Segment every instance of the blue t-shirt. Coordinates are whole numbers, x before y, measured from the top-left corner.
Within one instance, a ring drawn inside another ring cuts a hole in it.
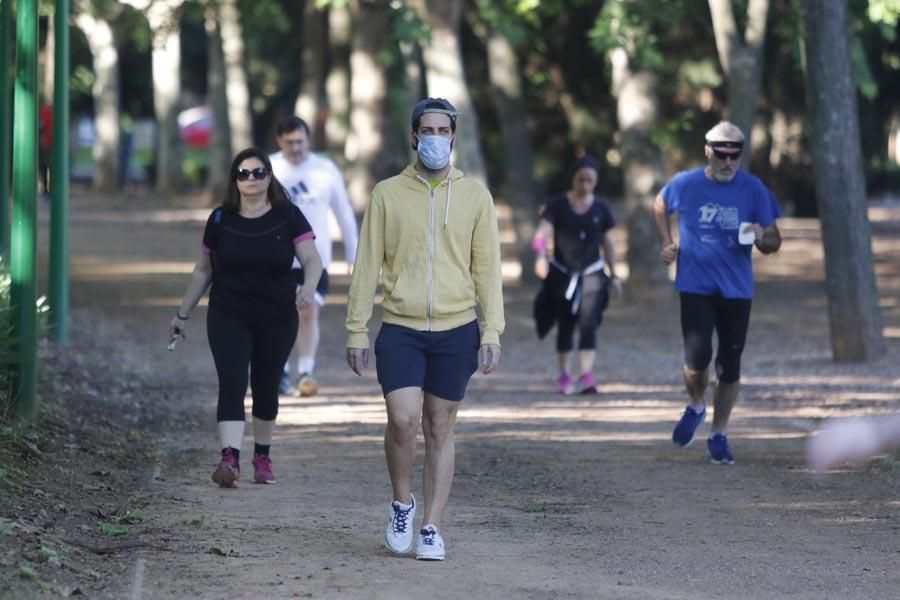
[[[765,229],[772,225],[780,215],[780,209],[773,195],[758,178],[739,169],[729,183],[718,183],[707,178],[703,167],[679,173],[660,191],[668,213],[679,213],[679,246],[675,286],[678,291],[731,298],[751,299],[753,295],[752,246],[738,244],[739,224],[745,222],[758,224]]]

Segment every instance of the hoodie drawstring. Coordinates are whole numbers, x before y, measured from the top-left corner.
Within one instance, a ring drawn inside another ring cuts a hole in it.
[[[451,198],[452,183],[452,179],[448,178],[448,189],[446,207],[445,205],[444,227],[445,231],[448,221],[449,213]]]

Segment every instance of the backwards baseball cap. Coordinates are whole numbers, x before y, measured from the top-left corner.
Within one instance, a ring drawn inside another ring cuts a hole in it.
[[[435,113],[448,115],[455,127],[456,119],[461,115],[450,102],[445,99],[428,97],[417,102],[412,111],[411,120],[411,126],[414,127],[416,122],[420,119],[423,114],[430,113]]]

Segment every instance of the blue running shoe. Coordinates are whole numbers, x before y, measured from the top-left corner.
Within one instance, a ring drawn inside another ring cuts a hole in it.
[[[705,415],[705,407],[698,412],[692,406],[687,406],[682,416],[673,431],[672,438],[674,444],[681,447],[687,447],[692,443],[695,432],[698,426],[703,422]]]
[[[296,387],[292,383],[291,379],[288,373],[283,372],[279,383],[279,394],[285,396],[291,396],[295,395],[296,391]]]
[[[715,464],[719,464],[730,465],[734,464],[734,458],[729,448],[727,437],[723,434],[717,433],[709,437],[707,442],[708,448],[708,454],[710,461]]]

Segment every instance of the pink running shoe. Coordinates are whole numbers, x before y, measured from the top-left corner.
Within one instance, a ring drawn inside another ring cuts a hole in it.
[[[212,480],[223,488],[236,488],[240,473],[237,459],[235,456],[232,448],[229,447],[222,450],[222,456],[212,475]]]
[[[261,484],[276,484],[276,478],[272,470],[272,461],[267,455],[256,454],[252,460],[252,462],[254,469],[254,483]]]
[[[597,383],[594,377],[591,373],[583,373],[578,380],[578,385],[581,394],[597,394]]]
[[[557,382],[557,388],[558,392],[564,395],[569,395],[573,394],[575,390],[572,379],[568,373],[564,373],[559,376]]]

